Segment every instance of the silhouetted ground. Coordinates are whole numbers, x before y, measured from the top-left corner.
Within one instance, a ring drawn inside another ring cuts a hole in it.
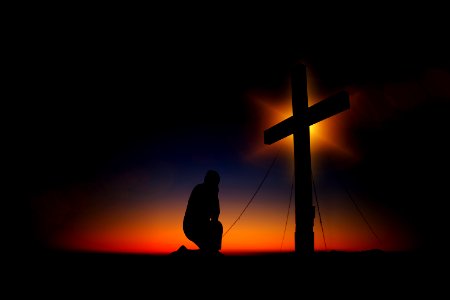
[[[45,251],[24,255],[22,263],[30,266],[54,268],[61,270],[79,269],[105,271],[111,269],[120,270],[130,270],[150,267],[154,267],[163,271],[171,267],[175,268],[194,265],[209,268],[213,266],[226,269],[233,267],[245,268],[276,267],[290,269],[314,268],[328,270],[338,267],[345,267],[358,269],[363,267],[386,268],[393,270],[397,268],[414,268],[436,263],[439,258],[431,253],[407,252],[388,252],[375,249],[366,251],[356,252],[333,251],[325,252],[316,252],[308,256],[300,256],[293,252],[281,253],[230,254],[214,255],[203,255],[199,254],[187,255],[171,253],[158,255],[84,252]],[[193,253],[198,251],[189,250]]]
[[[85,278],[121,278],[126,281],[128,276],[136,276],[149,277],[158,275],[168,279],[173,278],[189,280],[189,274],[207,278],[211,275],[215,278],[236,277],[243,279],[262,278],[287,279],[302,276],[311,277],[321,275],[326,279],[333,278],[340,281],[340,276],[348,276],[356,279],[360,276],[375,277],[379,279],[400,276],[430,276],[445,262],[432,255],[412,252],[384,252],[380,250],[357,252],[342,252],[338,251],[318,252],[306,257],[299,256],[294,253],[269,253],[249,255],[221,255],[213,256],[191,255],[159,255],[121,254],[70,252],[44,252],[36,254],[32,253],[15,263],[16,271],[22,270],[29,275],[39,276],[39,274],[50,275]],[[429,271],[428,275],[422,271]]]
[[[305,293],[311,297],[331,296],[365,298],[416,295],[437,296],[445,286],[446,271],[445,262],[436,256],[410,252],[386,252],[375,250],[360,252],[317,252],[309,257],[299,257],[293,253],[269,253],[257,255],[191,256],[116,254],[66,252],[53,252],[31,253],[19,259],[5,259],[11,268],[7,273],[6,288],[13,288],[15,296],[27,295],[30,291],[35,295],[65,297],[110,296],[132,298],[138,297],[153,298],[171,298],[175,297],[212,299],[219,298],[262,297],[266,298],[271,295],[278,299],[292,296],[296,293]]]

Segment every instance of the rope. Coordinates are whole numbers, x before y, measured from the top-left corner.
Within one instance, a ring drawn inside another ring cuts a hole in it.
[[[362,212],[352,197],[350,193],[344,184],[341,181],[341,184],[345,190],[349,197],[351,201],[352,201],[356,208],[359,213],[367,225],[369,229],[381,245],[382,244],[381,240],[375,232]]]
[[[277,158],[280,151],[278,151],[275,156],[269,168],[266,173],[261,182],[257,188],[255,192],[249,201],[240,214],[237,218],[228,229],[222,236],[222,237],[226,237],[225,236],[237,222],[241,217],[247,208],[253,200],[260,189],[262,185],[266,179],[274,164]]]
[[[319,217],[322,233],[324,244],[325,250],[327,250],[327,247],[324,232],[322,221],[320,210],[317,194],[316,189],[315,182],[313,178],[312,179],[313,186],[316,202],[316,203],[318,210]]]
[[[288,207],[286,220],[284,230],[281,244],[280,249],[281,251],[283,244],[284,240],[287,226],[288,222],[289,215],[291,203],[292,201],[292,197],[294,186],[294,175],[293,178],[290,192],[290,196],[289,203]]]

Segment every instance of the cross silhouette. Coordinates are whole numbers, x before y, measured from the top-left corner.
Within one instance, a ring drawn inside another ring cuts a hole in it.
[[[294,154],[295,213],[295,253],[303,255],[314,253],[314,233],[313,229],[314,225],[315,209],[312,199],[312,177],[310,143],[310,126],[345,110],[350,107],[348,94],[344,91],[338,93],[308,108],[306,66],[302,64],[295,64],[291,71],[292,103],[293,115],[281,122],[269,128],[264,131],[264,144],[271,144],[293,134]]]

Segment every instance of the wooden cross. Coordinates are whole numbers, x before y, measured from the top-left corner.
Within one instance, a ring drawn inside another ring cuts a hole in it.
[[[264,131],[264,144],[271,144],[293,133],[294,155],[295,213],[295,253],[304,255],[314,253],[314,233],[313,229],[314,225],[315,209],[313,205],[312,192],[312,178],[310,144],[310,133],[309,126],[350,108],[350,106],[348,94],[344,91],[338,93],[308,108],[307,84],[306,75],[306,66],[302,64],[296,64],[291,71],[292,101],[293,115],[283,121]]]

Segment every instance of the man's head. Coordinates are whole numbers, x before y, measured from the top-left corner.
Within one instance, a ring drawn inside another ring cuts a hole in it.
[[[208,184],[209,185],[218,185],[220,181],[220,177],[217,171],[213,170],[208,170],[204,178],[204,183]]]

